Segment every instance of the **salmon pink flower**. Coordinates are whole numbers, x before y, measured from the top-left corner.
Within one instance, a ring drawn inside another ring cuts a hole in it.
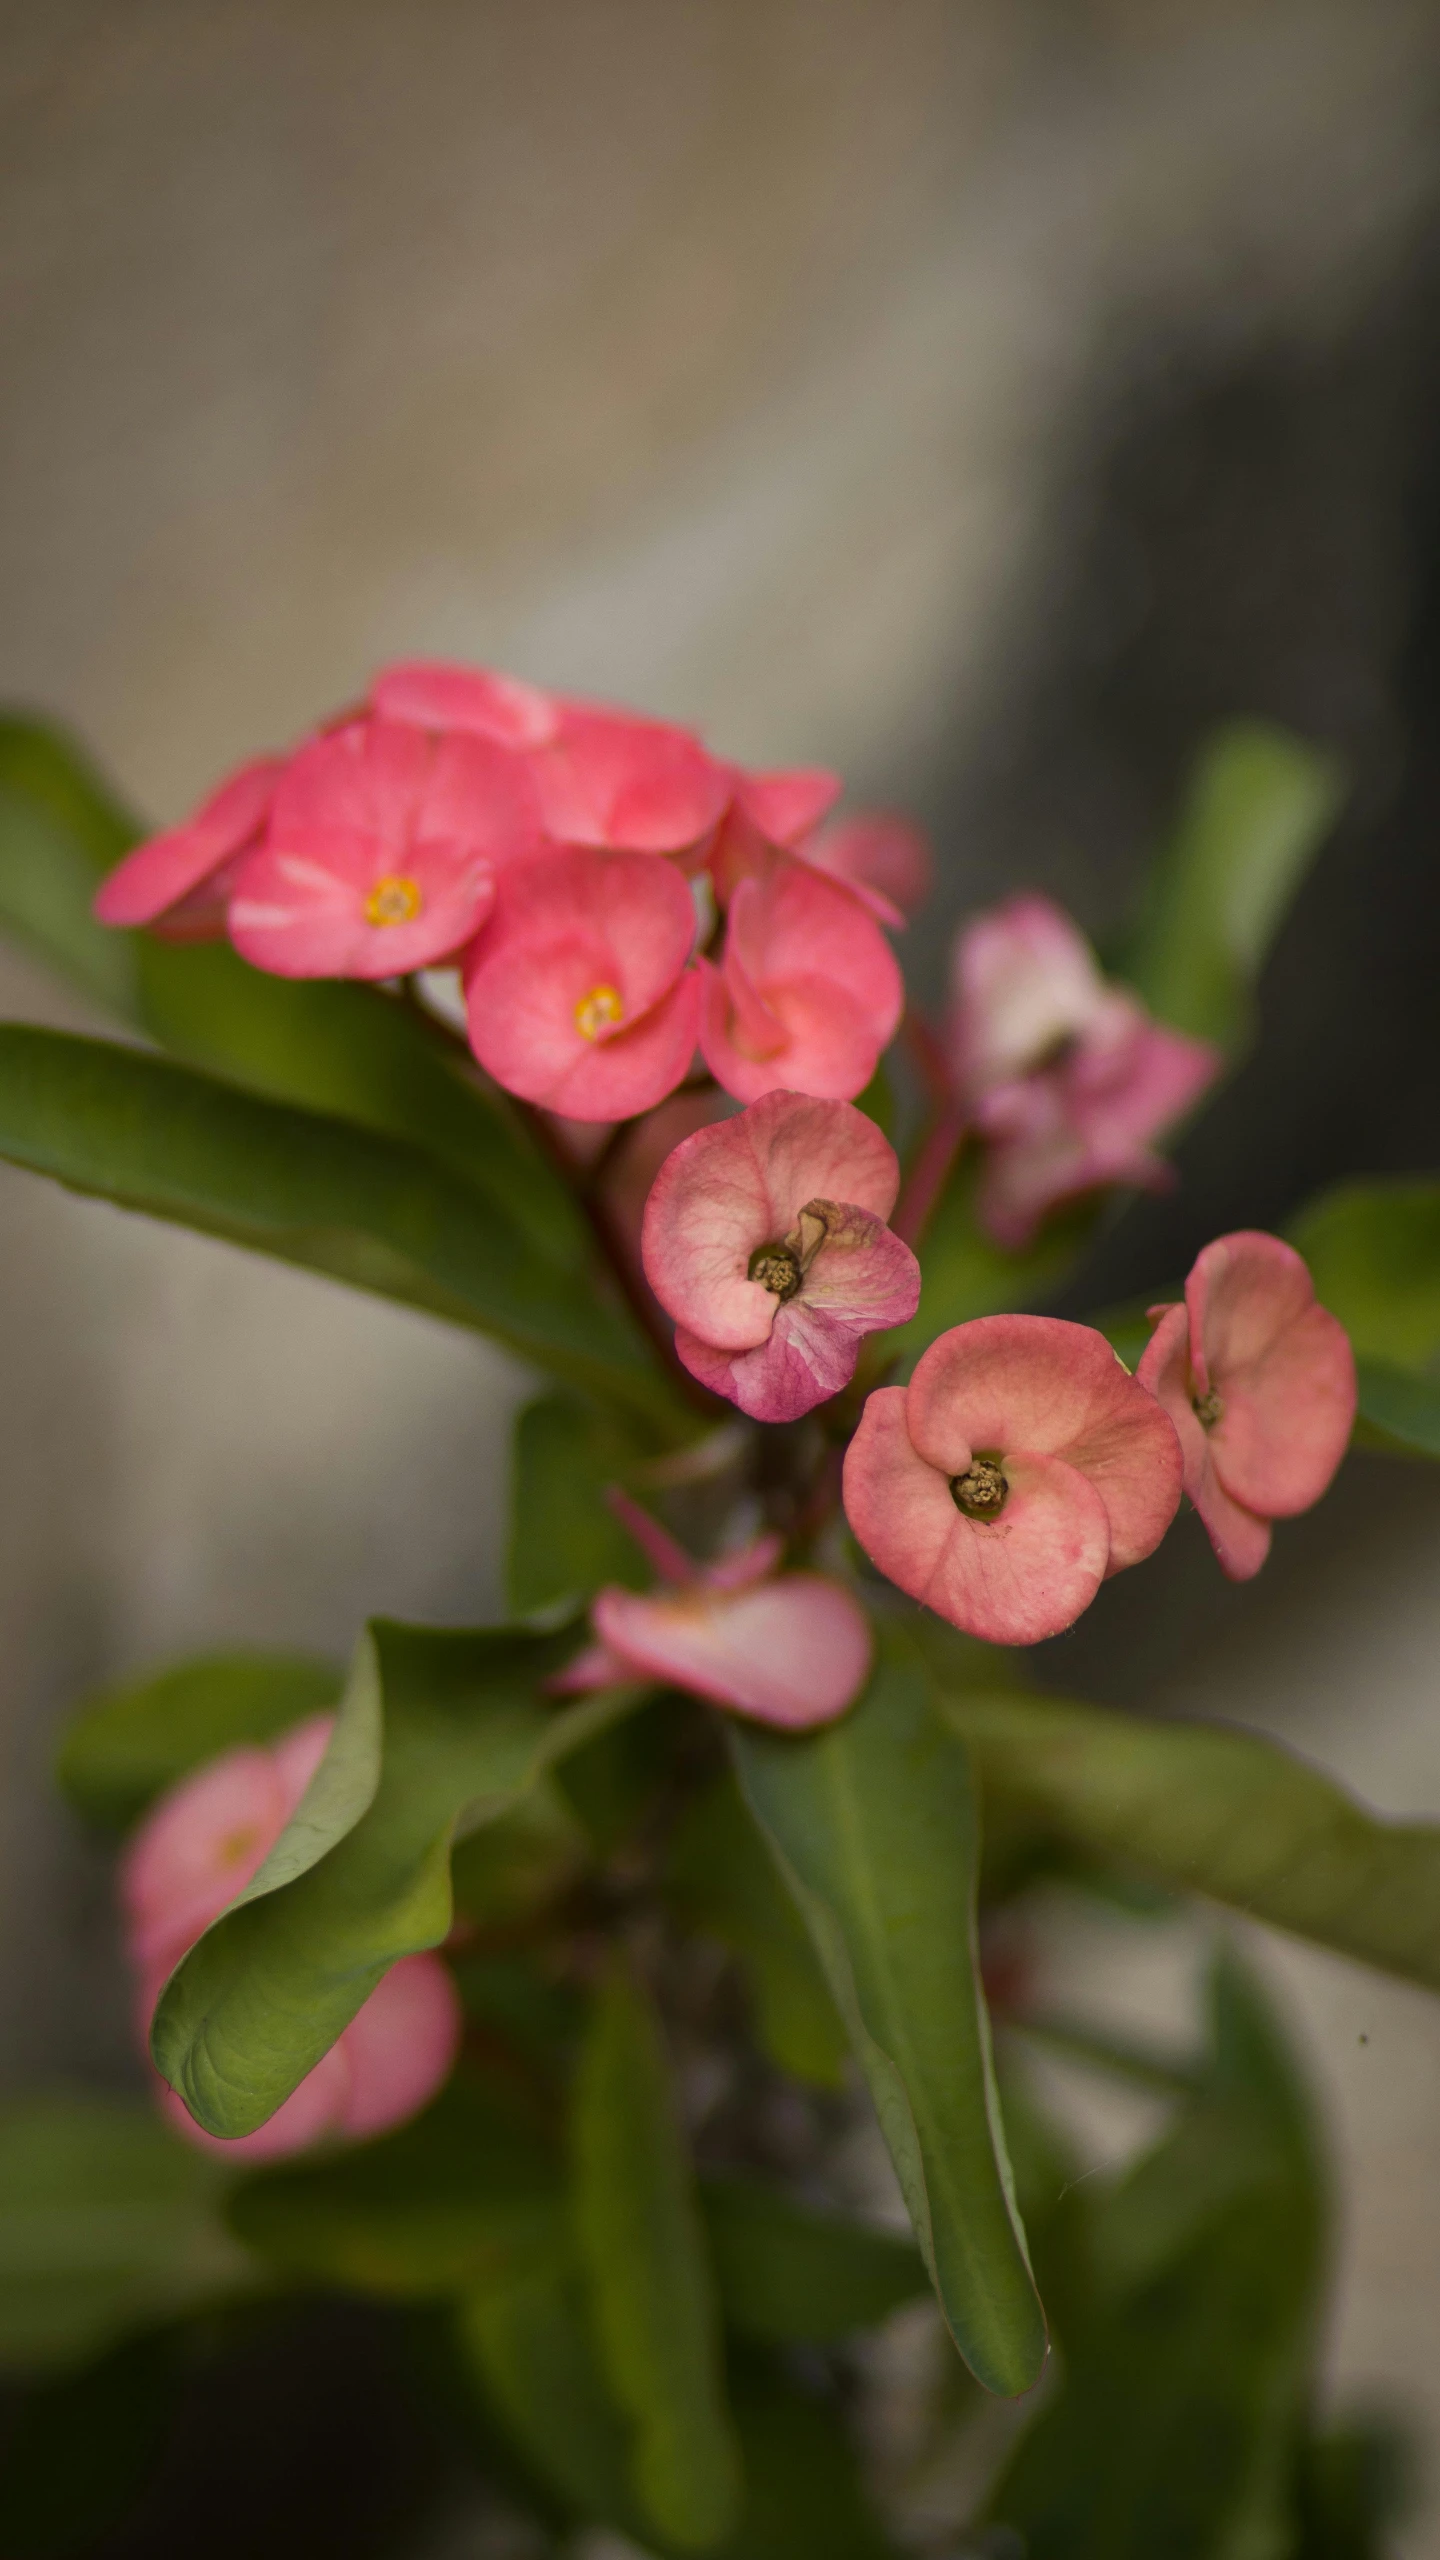
[[[977,1201],[981,1221],[999,1244],[1015,1249],[1027,1243],[1050,1208],[1102,1185],[1122,1183],[1155,1190],[1172,1178],[1150,1142],[1191,1106],[1220,1072],[1220,1052],[1153,1021],[1135,997],[1103,979],[1089,946],[1069,918],[1045,898],[1026,894],[1009,900],[964,928],[955,948],[950,1046],[958,1097],[989,1149]]]
[[[177,1783],[150,1812],[127,1850],[120,1877],[129,1953],[140,1983],[140,2025],[144,2032],[165,1981],[191,1945],[250,1882],[291,1818],[324,1754],[334,1719],[311,1717],[273,1745],[233,1750]],[[176,2092],[165,2089],[161,2105],[187,2140],[220,2153],[259,2159],[286,2157],[325,2139],[363,2140],[406,2120],[428,2101],[451,2071],[460,2035],[459,2003],[449,1971],[435,1955],[417,1954],[396,1962],[332,2047],[263,2127],[235,2141],[217,2141],[194,2123]]]
[[[866,1087],[900,1020],[905,995],[898,965],[873,917],[854,893],[792,856],[771,852],[763,869],[740,879],[731,899],[722,961],[701,963],[705,984],[700,1040],[707,1064],[724,1089],[744,1103],[780,1089],[847,1101]]]
[[[1103,1580],[1153,1552],[1175,1514],[1181,1491],[1181,1451],[1165,1416],[1092,1328],[1045,1317],[1006,1314],[965,1323],[941,1335],[922,1356],[908,1387],[873,1392],[844,1464],[844,1502],[852,1530],[874,1563],[899,1587],[968,1633],[1001,1644],[1028,1644],[1062,1632],[1089,1606]]]
[[[853,1703],[868,1677],[874,1647],[868,1621],[856,1598],[839,1582],[811,1572],[774,1573],[781,1542],[768,1534],[708,1566],[699,1566],[638,1507],[621,1494],[611,1494],[612,1505],[651,1558],[662,1578],[662,1588],[643,1596],[613,1585],[598,1593],[591,1616],[597,1640],[553,1685],[560,1693],[637,1678],[661,1680],[757,1721],[796,1730],[835,1720]]]
[[[1202,1251],[1187,1279],[1184,1304],[1154,1309],[1158,1326],[1139,1363],[1136,1379],[1153,1393],[1174,1426],[1184,1458],[1184,1489],[1199,1512],[1222,1568],[1234,1580],[1248,1579],[1260,1569],[1270,1548],[1270,1521],[1304,1512],[1327,1490],[1348,1444],[1356,1409],[1355,1361],[1345,1329],[1317,1300],[1302,1257],[1278,1238],[1261,1232],[1240,1231],[1218,1239]]]
[[[345,976],[372,979],[402,975],[444,960],[468,943],[489,912],[499,868],[537,852],[542,841],[534,795],[522,760],[482,736],[459,732],[436,738],[407,723],[366,717],[312,741],[289,762],[277,789],[265,841],[237,866],[229,908],[229,933],[240,954],[262,970],[288,977]]]
[[[840,777],[825,769],[806,768],[757,773],[734,769],[734,807],[768,844],[792,849],[808,837],[837,801],[843,788]]]
[[[864,1334],[909,1320],[919,1302],[920,1270],[912,1253],[885,1225],[898,1191],[899,1173],[895,1153],[877,1127],[849,1103],[774,1091],[739,1115],[697,1130],[671,1152],[652,1186],[641,1233],[644,1267],[655,1296],[676,1322],[675,1350],[692,1374],[758,1420],[792,1421],[850,1381]]]
[[[472,950],[465,977],[471,1045],[482,1066],[507,1090],[575,1120],[618,1121],[653,1107],[679,1084],[692,1061],[697,1035],[699,984],[690,962],[696,916],[688,885],[678,869],[645,854],[555,853],[512,870],[502,880],[492,921]]]
[[[548,834],[563,843],[617,851],[665,854],[686,852],[710,837],[730,798],[730,776],[688,729],[597,706],[559,701],[554,732],[535,749],[530,759]]]
[[[437,661],[405,661],[384,669],[371,687],[370,701],[374,711],[387,720],[408,722],[438,734],[460,730],[499,745],[520,751],[544,744],[556,734],[560,714],[554,697],[532,684],[498,672]]]
[[[169,940],[214,939],[224,932],[230,870],[240,856],[261,840],[284,761],[270,756],[247,762],[223,782],[186,822],[141,842],[111,871],[96,893],[93,910],[101,922],[113,927],[153,926]]]

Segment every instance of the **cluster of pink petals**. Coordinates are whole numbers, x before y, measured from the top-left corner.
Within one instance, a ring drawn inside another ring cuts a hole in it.
[[[1152,1141],[1190,1108],[1219,1073],[1219,1051],[1153,1021],[1135,997],[1103,979],[1089,945],[1070,919],[1044,896],[1016,895],[972,922],[957,938],[953,964],[949,1048],[958,1099],[987,1148],[976,1207],[987,1232],[1008,1249],[1025,1245],[1050,1209],[1105,1184],[1163,1187],[1171,1176]]]
[[[191,1946],[254,1876],[295,1811],[326,1750],[333,1719],[321,1715],[302,1723],[272,1746],[234,1749],[181,1781],[153,1808],[127,1849],[120,1878],[128,1951],[139,1982],[139,2024],[144,2034],[165,1981]],[[421,2109],[449,2075],[458,2048],[461,2016],[452,1977],[438,1957],[419,1953],[396,1962],[333,2046],[264,2126],[248,2136],[220,2143],[195,2124],[175,2091],[163,2089],[162,2106],[180,2131],[201,2147],[257,2159],[283,2158],[326,2140],[357,2141],[391,2129]]]
[[[886,1225],[899,1186],[896,1154],[878,1128],[852,1104],[781,1091],[770,1093],[737,1116],[699,1129],[676,1146],[654,1179],[641,1231],[644,1269],[655,1295],[676,1323],[675,1349],[690,1373],[758,1420],[779,1422],[797,1419],[850,1381],[864,1335],[909,1320],[919,1303],[920,1271],[914,1256]]]
[[[95,908],[104,921],[188,938],[225,932],[252,965],[280,976],[392,979],[444,964],[463,968],[472,1044],[481,1063],[507,1090],[574,1120],[611,1121],[655,1107],[685,1079],[699,1046],[724,1089],[744,1101],[781,1086],[846,1099],[864,1088],[900,1017],[901,977],[877,920],[896,926],[927,886],[924,840],[894,817],[824,823],[840,786],[828,772],[748,773],[711,755],[689,729],[566,698],[496,672],[418,660],[383,670],[365,703],[285,756],[242,767],[184,824],[137,847],[102,885]],[[718,936],[710,957],[697,950],[699,908],[688,883],[706,872]]]
[[[1157,1327],[1136,1371],[1173,1424],[1184,1459],[1184,1489],[1198,1510],[1225,1574],[1238,1581],[1253,1577],[1269,1553],[1272,1520],[1296,1515],[1314,1505],[1331,1482],[1350,1438],[1356,1407],[1355,1361],[1345,1329],[1317,1300],[1303,1259],[1279,1238],[1260,1232],[1242,1231],[1219,1238],[1201,1252],[1187,1280],[1184,1303],[1152,1310]]]
[[[612,1585],[598,1593],[591,1614],[595,1640],[552,1685],[558,1693],[583,1692],[638,1678],[665,1682],[745,1717],[796,1731],[835,1720],[854,1702],[869,1675],[874,1645],[865,1612],[844,1585],[812,1572],[775,1573],[781,1541],[767,1534],[708,1566],[699,1566],[639,1507],[616,1493],[611,1500],[661,1576],[661,1588],[642,1596]]]
[[[877,1567],[904,1591],[970,1634],[1001,1644],[1028,1644],[1061,1633],[1088,1607],[1103,1580],[1148,1556],[1160,1542],[1180,1503],[1182,1467],[1179,1445],[1166,1414],[1091,1327],[1019,1313],[978,1319],[945,1332],[924,1353],[907,1388],[887,1387],[871,1395],[844,1464],[844,1506],[855,1536]]]

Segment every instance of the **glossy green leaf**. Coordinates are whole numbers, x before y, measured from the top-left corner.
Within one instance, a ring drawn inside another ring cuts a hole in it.
[[[0,2111],[0,2366],[20,2369],[79,2364],[129,2331],[232,2293],[252,2281],[253,2269],[220,2220],[217,2205],[225,2180],[224,2166],[186,2146],[147,2104],[77,2093],[16,2099]]]
[[[1011,2395],[1030,2387],[1045,2360],[1045,2330],[1011,2196],[975,1956],[975,1828],[966,1755],[932,1709],[926,1675],[912,1649],[893,1635],[858,1707],[835,1724],[795,1738],[735,1724],[731,1737],[744,1791],[802,1910],[868,2084],[943,2311],[963,2356],[986,2388]]]
[[[617,1962],[600,1985],[579,2065],[574,2102],[575,2217],[597,2339],[610,2389],[632,2424],[632,2479],[642,2507],[664,2539],[682,2549],[705,2550],[720,2542],[736,2521],[741,2491],[738,2456],[722,2387],[717,2304],[687,2156],[657,2022],[636,1982]]]
[[[674,1419],[669,1394],[628,1320],[605,1306],[582,1280],[542,1261],[521,1233],[452,1174],[405,1145],[341,1122],[254,1098],[212,1079],[128,1049],[26,1026],[0,1027],[0,1156],[90,1193],[329,1275],[492,1335],[522,1356],[659,1420]]]
[[[1285,730],[1246,720],[1218,730],[1204,747],[1194,769],[1174,838],[1152,872],[1140,925],[1120,970],[1160,1020],[1232,1052],[1246,1043],[1252,1027],[1254,987],[1268,950],[1313,857],[1333,827],[1345,793],[1339,762]]]
[[[908,1324],[883,1337],[884,1353],[899,1358],[908,1369],[938,1334],[962,1322],[997,1311],[1025,1309],[1053,1295],[1077,1263],[1094,1230],[1095,1210],[1090,1202],[1048,1220],[1030,1248],[1012,1253],[996,1245],[980,1227],[975,1212],[975,1170],[972,1162],[963,1161],[941,1195],[921,1243],[922,1295],[916,1315]]]
[[[265,2120],[318,2061],[399,1955],[441,1943],[451,1926],[450,1848],[454,1837],[504,1813],[569,1750],[632,1707],[641,1692],[611,1691],[564,1710],[550,1704],[539,1685],[574,1643],[572,1634],[544,1637],[513,1630],[444,1633],[380,1622],[362,1640],[329,1750],[298,1811],[249,1886],[193,1947],[163,1993],[151,2030],[155,2062],[202,2124],[221,2136],[249,2132]]]
[[[508,1588],[511,1609],[520,1616],[564,1600],[587,1601],[605,1582],[643,1589],[653,1577],[637,1546],[605,1504],[606,1486],[623,1480],[641,1453],[619,1420],[582,1397],[560,1391],[547,1393],[523,1407],[515,1424]]]
[[[1269,1740],[1238,1729],[1140,1718],[1051,1698],[955,1691],[945,1697],[942,1713],[970,1747],[985,1798],[1019,1799],[1083,1849],[1130,1862],[1142,1871],[1400,1976],[1440,1989],[1440,1825],[1383,1821],[1359,1806],[1333,1781]]]
[[[202,1656],[183,1662],[149,1678],[106,1691],[82,1703],[67,1728],[56,1762],[58,1781],[73,1803],[92,1820],[124,1829],[157,1797],[193,1768],[239,1745],[266,1741],[313,1713],[336,1706],[344,1684],[344,1670],[311,1656],[257,1653]]]
[[[831,2342],[880,2323],[902,2304],[926,2293],[929,2280],[917,2249],[909,2238],[812,2209],[756,2180],[735,2177],[703,2181],[701,2201],[726,2322],[742,2335],[768,2343]]]
[[[143,832],[117,803],[71,741],[60,730],[28,719],[0,717],[0,929],[12,934],[95,1002],[122,1016],[132,1016],[137,998],[131,937],[109,931],[95,920],[90,906],[100,878]]]
[[[689,1803],[672,1834],[666,1882],[684,1918],[731,1950],[742,1962],[753,1998],[756,2034],[764,2050],[780,2067],[815,2087],[841,2087],[848,2048],[844,2028],[803,1922],[729,1772]]]

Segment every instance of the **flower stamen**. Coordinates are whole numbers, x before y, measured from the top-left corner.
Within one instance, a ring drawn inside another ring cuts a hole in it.
[[[1223,1417],[1224,1407],[1219,1394],[1212,1388],[1203,1395],[1192,1399],[1192,1406],[1198,1420],[1207,1431],[1215,1427]]]
[[[789,1301],[800,1290],[803,1274],[800,1259],[788,1244],[768,1243],[758,1247],[749,1259],[747,1277],[760,1285],[784,1303]]]
[[[623,1021],[624,1007],[620,992],[612,985],[601,981],[578,1000],[574,1008],[574,1021],[581,1036],[590,1041],[598,1040],[604,1032]]]
[[[977,1454],[966,1471],[949,1479],[949,1489],[957,1508],[969,1519],[988,1523],[998,1517],[1004,1506],[1009,1488],[1000,1459]]]
[[[422,890],[414,879],[406,875],[386,874],[378,880],[365,901],[365,917],[370,924],[379,927],[398,925],[412,921],[420,914],[423,906]]]

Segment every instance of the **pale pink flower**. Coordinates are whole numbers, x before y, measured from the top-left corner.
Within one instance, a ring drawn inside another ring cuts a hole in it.
[[[958,1097],[988,1149],[977,1201],[981,1221],[997,1242],[1014,1249],[1026,1244],[1049,1209],[1103,1184],[1161,1188],[1172,1176],[1150,1142],[1193,1104],[1221,1070],[1219,1050],[1153,1022],[1135,996],[1103,979],[1089,946],[1069,918],[1046,898],[1023,894],[977,918],[957,937],[949,1049]]]
[[[542,745],[556,734],[561,713],[554,697],[537,686],[496,671],[428,660],[399,662],[382,670],[372,685],[369,702],[383,719],[408,722],[439,734],[454,731],[467,732],[518,751]]]
[[[230,874],[236,860],[261,839],[285,760],[269,756],[248,762],[226,778],[186,822],[139,843],[108,875],[94,896],[94,911],[99,920],[112,927],[153,926],[169,940],[214,939],[224,932]]]
[[[920,1265],[886,1224],[900,1184],[897,1159],[880,1130],[851,1104],[774,1091],[739,1115],[700,1129],[676,1147],[657,1174],[645,1212],[641,1246],[647,1279],[663,1307],[676,1321],[675,1351],[694,1376],[760,1421],[792,1421],[838,1391],[853,1375],[863,1335],[909,1320],[919,1301]]]
[[[738,1100],[750,1103],[775,1090],[790,1090],[832,1099],[851,1099],[868,1084],[904,1010],[902,973],[873,916],[854,892],[792,856],[771,852],[763,869],[740,879],[730,902],[721,963],[701,963],[705,984],[701,1029],[702,1052],[717,1081]]]
[[[679,1084],[691,1063],[698,1033],[699,983],[690,963],[696,919],[688,885],[679,870],[646,854],[556,853],[510,870],[502,878],[492,919],[470,954],[465,977],[471,1045],[482,1066],[507,1090],[576,1121],[617,1121],[653,1107]]]
[[[945,1332],[924,1353],[908,1386],[873,1392],[844,1462],[844,1501],[851,1528],[877,1567],[909,1594],[972,1635],[1001,1644],[1028,1644],[1064,1631],[1092,1601],[1102,1581],[1153,1552],[1175,1514],[1181,1491],[1181,1451],[1163,1412],[1093,1329],[1047,1317],[1005,1314],[978,1319]]]
[[[1330,1484],[1348,1444],[1357,1407],[1353,1352],[1343,1325],[1316,1301],[1307,1267],[1292,1247],[1264,1232],[1240,1231],[1214,1241],[1201,1252],[1186,1283],[1185,1303],[1151,1311],[1160,1320],[1137,1369],[1137,1380],[1154,1394],[1175,1428],[1184,1460],[1184,1489],[1198,1510],[1223,1570],[1234,1581],[1253,1577],[1269,1552],[1272,1519],[1294,1516],[1312,1506]]]
[[[812,1572],[774,1573],[781,1541],[769,1534],[708,1566],[698,1566],[646,1514],[622,1495],[611,1495],[613,1505],[645,1549],[663,1579],[661,1589],[643,1596],[613,1585],[598,1593],[591,1615],[597,1641],[552,1686],[561,1693],[637,1678],[661,1680],[755,1720],[794,1730],[833,1721],[854,1702],[869,1675],[874,1643],[863,1609],[844,1585]]]
[[[324,1754],[334,1718],[321,1716],[306,1720],[274,1744],[233,1750],[182,1780],[152,1809],[127,1849],[119,1877],[128,1949],[140,1986],[139,2025],[143,2036],[164,1983],[191,1945],[250,1882],[291,1818]],[[181,2132],[200,2146],[255,2159],[283,2157],[325,2138],[362,2139],[400,2123],[424,2105],[449,2074],[458,2046],[461,2019],[453,1981],[438,1957],[421,1953],[396,1962],[333,2046],[262,2128],[234,2141],[216,2141],[193,2122],[176,2092],[164,2090],[162,2106]]]
[[[933,858],[928,838],[922,829],[896,811],[862,811],[833,819],[805,837],[797,849],[809,863],[848,883],[875,903],[875,911],[894,926],[901,925],[925,903],[933,886]]]
[[[373,979],[402,975],[446,960],[469,942],[491,909],[498,870],[535,854],[542,844],[537,805],[523,760],[483,736],[458,731],[437,738],[406,722],[365,717],[311,742],[288,763],[277,789],[265,842],[239,862],[227,914],[231,938],[242,956],[266,971],[288,977],[345,976]]]

